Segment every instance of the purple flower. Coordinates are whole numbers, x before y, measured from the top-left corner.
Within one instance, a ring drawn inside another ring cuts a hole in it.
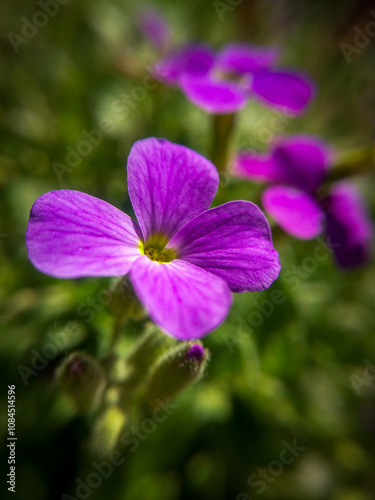
[[[166,49],[170,42],[171,36],[169,26],[162,15],[153,7],[147,7],[142,10],[139,16],[139,27],[145,37],[149,39],[152,44],[157,48],[161,50]]]
[[[275,48],[267,48],[237,43],[228,45],[217,54],[208,46],[199,44],[185,46],[173,52],[157,63],[154,69],[155,75],[169,85],[177,85],[193,103],[210,113],[231,113],[242,109],[250,97],[254,97],[266,105],[296,115],[302,113],[310,102],[314,94],[314,85],[310,79],[301,73],[295,71],[274,69],[279,55],[279,50]]]
[[[26,235],[29,258],[38,270],[58,278],[72,278],[102,276],[120,276],[128,274],[138,297],[153,320],[168,333],[181,340],[195,339],[205,335],[222,323],[229,311],[232,300],[231,292],[259,291],[269,287],[279,274],[280,266],[277,252],[273,248],[270,228],[264,215],[255,204],[245,201],[234,201],[209,209],[218,187],[219,177],[214,165],[196,152],[162,139],[148,138],[135,143],[129,155],[127,169],[129,194],[138,223],[116,208],[103,201],[81,192],[66,190],[52,191],[41,196],[33,205]]]
[[[262,193],[262,203],[266,210],[286,232],[300,239],[310,239],[316,237],[325,229],[328,241],[334,252],[338,263],[341,267],[351,267],[364,263],[369,257],[372,229],[372,225],[356,189],[348,182],[341,182],[334,185],[327,196],[320,200],[317,190],[322,186],[332,160],[332,155],[325,144],[312,137],[299,135],[288,138],[279,139],[268,154],[239,153],[234,163],[234,174],[249,179],[273,184]]]
[[[367,213],[360,196],[356,189],[348,183],[341,182],[334,185],[326,199],[324,201],[326,213],[326,229],[338,263],[342,268],[347,268],[366,263],[370,257],[371,250],[370,246],[373,232],[372,223]]]

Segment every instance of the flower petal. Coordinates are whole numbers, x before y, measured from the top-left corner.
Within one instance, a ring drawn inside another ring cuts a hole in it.
[[[191,149],[175,144],[163,139],[149,138],[136,142],[133,146],[128,159],[128,188],[131,201],[145,240],[154,234],[161,234],[169,238],[190,219],[209,208],[217,190],[219,179],[218,173],[214,165],[205,158]]]
[[[185,74],[196,77],[199,76],[207,75],[214,63],[214,52],[208,47],[204,45],[192,44],[183,47],[174,51],[156,64],[154,68],[155,77],[159,78],[169,85],[177,85],[182,75]]]
[[[280,264],[277,251],[273,249],[270,227],[262,211],[253,203],[246,201],[234,201],[206,211],[187,223],[173,238],[167,246],[176,249],[180,259],[200,267],[220,277],[226,281],[233,292],[257,291],[267,289],[277,277],[280,270]]]
[[[341,182],[333,187],[325,201],[325,205],[327,212],[327,230],[328,241],[334,252],[338,263],[341,267],[346,268],[352,267],[363,264],[369,259],[371,250],[371,241],[373,234],[373,230],[372,223],[368,215],[358,192],[353,186],[345,182]]]
[[[296,188],[287,186],[272,186],[263,191],[262,202],[265,209],[286,232],[300,239],[311,239],[317,236],[321,233],[324,219],[324,213],[315,199],[308,194]]]
[[[293,114],[299,114],[303,112],[312,99],[315,92],[315,87],[311,80],[304,75],[289,71],[278,72],[264,71],[255,72],[252,84],[252,92],[262,101],[267,105],[279,108],[283,111]]]
[[[228,45],[218,53],[216,60],[216,66],[223,71],[244,74],[250,73],[257,70],[271,67],[276,64],[280,54],[280,50],[275,47],[261,47],[240,43],[234,43]]]
[[[215,79],[209,76],[199,78],[188,75],[184,75],[181,79],[180,84],[181,88],[190,101],[199,107],[210,113],[223,114],[235,112],[241,109],[245,106],[249,96],[247,86],[240,83]]]
[[[320,187],[326,174],[330,160],[328,149],[326,145],[321,141],[311,136],[296,135],[278,140],[274,147],[272,154],[272,158],[278,171],[279,179],[283,182],[294,186],[308,192],[313,193]]]
[[[60,278],[74,278],[94,276],[118,276],[126,274],[135,260],[140,256],[139,246],[141,235],[139,227],[130,217],[111,205],[99,199],[81,192],[68,190],[60,190],[47,193],[36,200],[31,210],[30,218],[26,234],[26,241],[29,257],[34,266],[43,273]]]
[[[140,300],[154,322],[172,336],[180,340],[190,340],[199,338],[207,334],[221,324],[228,314],[232,300],[231,293],[225,281],[187,262],[176,260],[166,264],[151,261],[148,257],[142,255],[135,263],[131,270],[130,277],[135,290]]]
[[[245,151],[237,154],[237,155],[234,159],[232,167],[232,173],[240,177],[260,182],[276,182],[281,181],[278,165],[270,154],[257,153],[250,151]]]
[[[290,137],[278,138],[274,144],[270,153],[265,154],[245,151],[238,154],[234,161],[233,170],[233,174],[257,181],[273,182],[289,184],[310,193],[314,193],[322,183],[328,169],[330,162],[330,153],[326,145],[321,141],[311,136],[295,135]]]

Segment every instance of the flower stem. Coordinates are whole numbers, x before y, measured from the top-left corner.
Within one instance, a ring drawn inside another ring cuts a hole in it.
[[[339,180],[363,173],[375,172],[375,146],[371,144],[346,151],[338,156],[334,165],[327,177],[327,183],[335,182]]]
[[[228,114],[213,115],[213,137],[211,155],[211,159],[217,168],[219,172],[225,172],[231,159],[231,141],[235,124],[235,119],[236,115],[234,113]]]

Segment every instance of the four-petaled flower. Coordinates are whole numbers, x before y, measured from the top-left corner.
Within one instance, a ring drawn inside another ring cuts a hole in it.
[[[296,115],[302,113],[310,102],[315,92],[315,87],[311,79],[300,72],[276,69],[276,65],[279,54],[278,48],[263,48],[245,44],[235,43],[228,45],[216,54],[210,47],[200,44],[188,45],[176,50],[157,63],[154,68],[155,76],[169,85],[177,85],[194,104],[210,113],[221,114],[235,112],[243,108],[250,97],[254,97],[270,107],[280,109],[284,112]]]
[[[335,254],[338,264],[342,267],[347,268],[362,264],[369,259],[372,234],[372,224],[362,203],[360,195],[350,183],[342,181],[333,185],[327,195],[320,196],[318,190],[322,186],[332,160],[332,154],[324,143],[313,137],[298,135],[287,138],[277,139],[270,152],[265,154],[257,154],[245,152],[239,153],[235,159],[232,173],[245,178],[275,184],[263,190],[262,203],[265,209],[287,233],[301,239],[310,239],[316,237],[325,229],[327,236],[327,240]]]
[[[65,190],[52,191],[41,196],[33,205],[26,235],[29,257],[36,268],[45,273],[60,278],[69,278],[129,275],[138,297],[154,322],[171,335],[182,340],[198,339],[216,328],[227,316],[232,300],[231,292],[259,291],[268,288],[279,274],[280,266],[278,255],[273,246],[269,224],[261,210],[249,201],[233,201],[209,210],[219,183],[218,172],[212,163],[194,151],[162,139],[148,138],[135,143],[129,155],[127,168],[129,196],[137,218],[138,224],[127,215],[111,205],[92,196],[77,191]]]

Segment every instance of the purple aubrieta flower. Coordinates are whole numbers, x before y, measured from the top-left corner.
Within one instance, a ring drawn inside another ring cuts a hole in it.
[[[250,97],[256,98],[266,105],[294,115],[302,113],[310,102],[315,92],[315,87],[311,79],[305,75],[294,70],[282,70],[276,69],[276,64],[279,57],[279,49],[271,47],[267,48],[238,43],[228,45],[216,54],[210,47],[200,44],[191,44],[176,50],[157,63],[154,68],[155,76],[169,85],[178,85],[188,98],[196,105],[210,113],[221,114],[235,112],[243,108]]]
[[[268,288],[277,277],[280,269],[278,254],[273,247],[270,228],[265,216],[257,206],[247,201],[234,201],[209,209],[218,187],[219,179],[218,172],[212,163],[194,151],[163,139],[148,138],[135,143],[129,155],[127,169],[129,195],[138,223],[110,204],[84,193],[68,190],[52,191],[41,196],[33,205],[26,234],[26,241],[30,260],[38,270],[58,278],[103,277],[120,276],[128,274],[137,295],[153,321],[169,334],[181,340],[195,339],[203,336],[221,324],[227,315],[232,301],[231,292],[259,291]]]
[[[159,11],[149,5],[141,10],[138,17],[138,21],[139,27],[145,37],[149,39],[150,41],[157,49],[162,50],[166,49],[170,43],[171,39],[171,35],[169,25]]]
[[[318,191],[322,185],[332,162],[333,154],[323,142],[313,137],[300,135],[278,139],[273,145],[269,153],[259,154],[244,152],[238,154],[233,165],[233,173],[244,178],[273,184],[262,192],[262,204],[265,209],[286,232],[300,239],[311,239],[326,231],[328,242],[335,254],[336,260],[341,267],[351,267],[365,263],[369,259],[372,234],[372,224],[358,192],[350,183],[342,181],[333,185],[327,195],[320,197]]]

